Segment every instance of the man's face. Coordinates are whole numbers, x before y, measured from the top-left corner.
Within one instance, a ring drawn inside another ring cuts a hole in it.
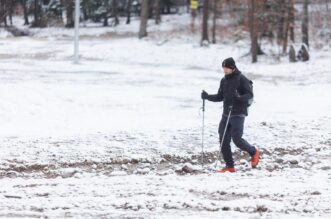
[[[223,67],[224,74],[227,74],[225,75],[230,74],[234,71],[232,69],[225,67]]]

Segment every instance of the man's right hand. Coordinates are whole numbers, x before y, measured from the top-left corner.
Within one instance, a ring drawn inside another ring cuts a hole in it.
[[[207,92],[204,90],[203,90],[201,94],[201,97],[204,101],[204,99],[208,99],[208,95],[209,96]]]

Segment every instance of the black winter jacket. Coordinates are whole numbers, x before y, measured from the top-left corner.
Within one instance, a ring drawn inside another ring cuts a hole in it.
[[[219,102],[223,101],[223,115],[228,116],[230,106],[232,106],[232,111],[231,115],[241,115],[248,116],[248,100],[253,98],[253,93],[251,87],[251,81],[246,78],[240,71],[236,69],[232,74],[226,75],[221,80],[219,89],[217,94],[213,95],[208,95],[207,100],[215,102]]]

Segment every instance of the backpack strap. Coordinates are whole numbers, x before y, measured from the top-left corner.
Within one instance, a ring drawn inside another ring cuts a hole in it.
[[[240,89],[241,83],[242,74],[240,74],[238,78],[237,76],[237,80],[236,89],[239,90]]]

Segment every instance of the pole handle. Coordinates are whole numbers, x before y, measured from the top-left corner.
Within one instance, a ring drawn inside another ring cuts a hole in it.
[[[203,99],[203,103],[202,110],[204,113],[205,109],[205,99]]]
[[[204,112],[205,110],[205,99],[203,99],[202,111]],[[206,91],[202,90],[202,94],[203,93]]]

